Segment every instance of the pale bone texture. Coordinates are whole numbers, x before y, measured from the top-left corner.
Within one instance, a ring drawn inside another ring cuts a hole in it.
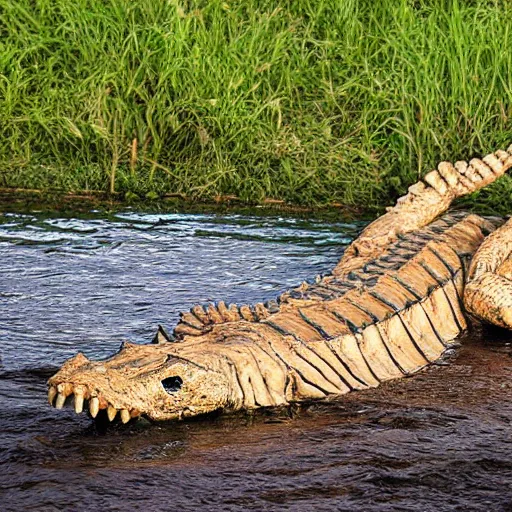
[[[195,307],[183,314],[171,338],[160,328],[152,343],[146,345],[124,344],[118,353],[104,361],[90,361],[81,353],[66,362],[49,381],[48,402],[59,409],[74,398],[75,411],[87,408],[93,417],[103,414],[111,421],[118,417],[124,423],[140,415],[155,420],[180,419],[220,410],[253,409],[333,396],[377,386],[382,382],[414,373],[439,358],[461,332],[468,327],[466,309],[474,317],[505,327],[512,327],[512,220],[503,225],[503,219],[483,217],[463,212],[444,213],[455,199],[490,184],[512,167],[512,146],[483,158],[454,164],[443,162],[418,183],[385,214],[369,225],[349,247],[332,273],[286,292],[278,300],[253,306],[217,304]]]

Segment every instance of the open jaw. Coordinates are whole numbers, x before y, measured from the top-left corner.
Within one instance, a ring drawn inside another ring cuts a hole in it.
[[[74,405],[76,414],[88,410],[93,419],[105,414],[110,422],[118,418],[124,423],[141,416],[154,420],[175,420],[210,412],[223,407],[227,401],[227,389],[221,373],[189,358],[181,357],[170,342],[163,345],[139,345],[124,343],[118,353],[103,361],[91,361],[81,353],[65,362],[61,369],[48,380],[48,402],[57,409],[61,409],[66,405]]]

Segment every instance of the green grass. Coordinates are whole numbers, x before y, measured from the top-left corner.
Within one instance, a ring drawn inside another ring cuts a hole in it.
[[[482,154],[512,144],[512,4],[508,1],[459,0],[280,0],[197,1],[157,0],[0,0],[0,187],[55,189],[66,191],[107,190],[143,196],[171,192],[199,198],[233,194],[248,202],[274,197],[298,204],[319,205],[333,202],[372,207],[389,203],[441,159],[459,159]],[[473,201],[504,207],[512,198],[512,184],[507,179]],[[132,140],[137,139],[137,158],[131,157]]]

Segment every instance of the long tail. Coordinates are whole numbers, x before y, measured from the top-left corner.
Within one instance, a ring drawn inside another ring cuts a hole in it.
[[[348,248],[333,272],[336,276],[347,273],[375,257],[386,247],[401,234],[416,230],[428,224],[448,209],[455,199],[481,189],[496,180],[512,167],[512,145],[505,151],[499,150],[480,159],[476,158],[469,161],[458,161],[454,165],[448,162],[441,162],[436,170],[431,171],[420,181],[408,188],[408,194],[398,199],[397,204],[384,215],[372,222]]]

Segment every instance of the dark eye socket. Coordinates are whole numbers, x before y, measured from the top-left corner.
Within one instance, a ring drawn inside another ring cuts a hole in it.
[[[161,381],[162,385],[167,393],[175,393],[179,391],[181,389],[183,382],[182,378],[178,376],[171,376]]]

